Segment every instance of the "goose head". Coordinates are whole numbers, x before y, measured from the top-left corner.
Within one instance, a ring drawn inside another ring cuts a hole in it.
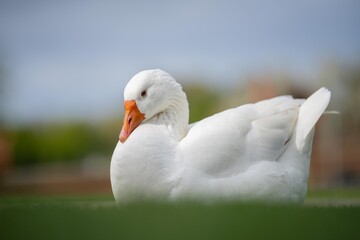
[[[178,134],[183,135],[188,123],[188,105],[185,94],[182,90],[181,85],[176,82],[172,76],[164,71],[157,69],[152,70],[146,70],[138,73],[130,79],[124,90],[124,104],[125,112],[122,129],[119,138],[122,143],[126,141],[134,130],[141,124],[145,122],[150,122],[156,124],[165,124],[173,127]]]

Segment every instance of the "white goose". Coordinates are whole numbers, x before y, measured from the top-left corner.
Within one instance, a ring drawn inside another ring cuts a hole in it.
[[[125,116],[118,143],[114,151],[111,162],[111,183],[114,196],[118,203],[136,200],[195,199],[203,201],[224,200],[248,200],[302,202],[306,195],[312,142],[315,124],[326,108],[330,99],[330,93],[326,88],[321,88],[306,100],[294,99],[290,96],[281,96],[251,104],[245,105],[219,113],[189,126],[188,122],[189,114],[187,98],[180,85],[167,73],[161,70],[146,70],[135,75],[126,86],[124,93]]]

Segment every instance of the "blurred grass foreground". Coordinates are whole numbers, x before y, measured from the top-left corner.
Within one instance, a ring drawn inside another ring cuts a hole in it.
[[[14,198],[9,197],[0,199],[0,228],[2,239],[141,239],[264,239],[269,237],[279,239],[360,239],[358,224],[360,220],[360,207],[343,207],[333,208],[305,207],[286,205],[269,205],[237,203],[225,203],[213,205],[203,205],[188,202],[178,203],[134,203],[129,205],[116,207],[109,197],[36,197]]]

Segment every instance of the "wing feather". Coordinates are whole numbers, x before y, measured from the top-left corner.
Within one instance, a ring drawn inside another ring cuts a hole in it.
[[[255,104],[249,104],[225,111],[204,119],[191,127],[187,135],[180,143],[181,154],[184,155],[185,164],[189,164],[194,168],[206,175],[214,177],[226,177],[233,176],[245,171],[255,161],[276,161],[286,147],[286,143],[291,136],[298,114],[299,104],[299,100],[295,100],[289,96],[281,96],[271,99],[262,101]]]

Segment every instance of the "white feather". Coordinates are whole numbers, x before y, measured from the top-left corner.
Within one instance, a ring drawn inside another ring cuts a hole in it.
[[[306,139],[320,117],[324,112],[330,101],[331,94],[329,90],[325,88],[321,88],[314,93],[302,104],[300,108],[296,130],[297,135],[296,138],[296,144],[299,151],[303,151],[303,149],[306,143]]]

